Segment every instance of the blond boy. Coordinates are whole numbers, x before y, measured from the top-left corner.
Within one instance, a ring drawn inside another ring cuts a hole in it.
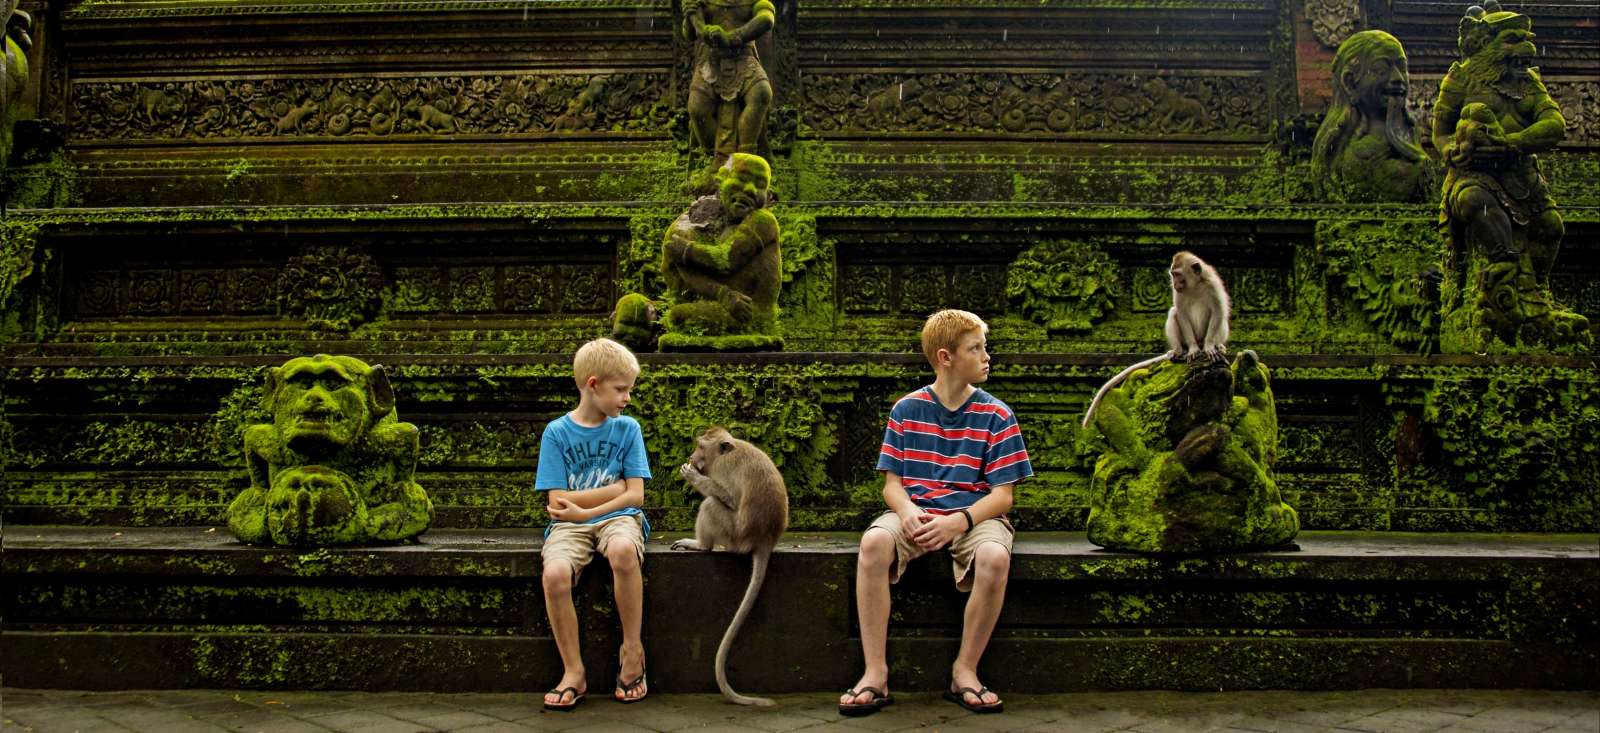
[[[1013,503],[1013,486],[1033,474],[1014,414],[1004,403],[975,386],[988,380],[990,359],[986,344],[987,325],[972,312],[943,309],[927,318],[921,336],[922,350],[937,375],[934,382],[900,399],[891,410],[877,468],[885,477],[883,496],[889,510],[868,527],[861,541],[857,570],[857,598],[865,671],[860,680],[839,699],[839,711],[846,715],[867,715],[890,703],[886,646],[891,584],[897,582],[908,562],[926,553],[949,549],[958,590],[968,593],[961,643],[945,697],[973,712],[1001,712],[1003,701],[979,681],[977,667],[1001,610],[1008,576],[1013,530],[1005,515]]]
[[[568,712],[582,702],[587,692],[586,673],[579,648],[578,621],[572,597],[573,584],[597,552],[605,556],[614,574],[615,600],[623,632],[615,699],[630,704],[647,695],[644,652],[641,640],[644,542],[650,528],[642,510],[644,480],[651,477],[640,427],[634,419],[622,415],[641,367],[627,347],[608,339],[598,339],[581,346],[574,358],[573,375],[581,397],[577,408],[550,423],[542,434],[535,489],[546,493],[550,523],[542,550],[542,581],[549,621],[564,667],[563,677],[544,698],[544,708]]]

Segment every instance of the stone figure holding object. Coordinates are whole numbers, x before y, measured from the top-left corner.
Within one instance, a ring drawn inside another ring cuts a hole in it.
[[[394,395],[383,366],[370,366],[352,357],[320,355],[292,359],[268,373],[263,400],[274,421],[244,429],[244,451],[251,485],[228,508],[228,527],[243,542],[302,547],[367,542],[392,542],[414,538],[430,527],[433,511],[431,501],[413,478],[419,445],[418,427],[399,421],[394,412]]]
[[[686,35],[694,42],[688,105],[691,136],[695,147],[714,158],[713,167],[719,166],[735,153],[758,154],[774,92],[756,50],[755,40],[768,33],[775,25],[775,9],[771,0],[684,0],[682,4]]]
[[[1565,136],[1565,120],[1533,64],[1538,54],[1529,17],[1503,9],[1493,0],[1480,7],[1474,5],[1460,21],[1458,47],[1462,56],[1443,77],[1432,118],[1432,140],[1447,165],[1439,218],[1447,228],[1466,281],[1459,293],[1462,301],[1446,319],[1446,329],[1467,334],[1467,340],[1454,350],[1484,350],[1492,339],[1513,346],[1527,344],[1585,349],[1594,341],[1586,319],[1555,304],[1549,290],[1549,279],[1565,228],[1535,155],[1553,149]]]

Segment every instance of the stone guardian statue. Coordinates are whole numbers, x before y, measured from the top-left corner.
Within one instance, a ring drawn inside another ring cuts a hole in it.
[[[1538,165],[1536,154],[1553,149],[1565,136],[1565,120],[1532,64],[1537,57],[1530,17],[1503,9],[1493,0],[1471,7],[1459,23],[1458,47],[1461,55],[1442,80],[1432,119],[1432,142],[1447,164],[1441,204],[1441,224],[1448,228],[1453,250],[1465,277],[1454,311],[1446,316],[1445,331],[1465,334],[1466,341],[1446,350],[1483,351],[1493,339],[1510,346],[1529,345],[1587,350],[1594,341],[1586,318],[1557,306],[1549,291],[1549,278],[1564,232],[1564,224]]]
[[[773,96],[772,88],[757,52],[754,41],[769,32],[775,24],[775,9],[770,0],[682,0],[686,35],[694,42],[688,105],[691,136],[696,148],[714,158],[713,167],[721,166],[733,153],[758,154]]]

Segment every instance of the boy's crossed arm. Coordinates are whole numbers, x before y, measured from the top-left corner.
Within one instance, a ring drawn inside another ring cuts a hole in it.
[[[645,481],[639,477],[629,477],[599,488],[578,491],[554,489],[547,491],[547,511],[552,519],[563,521],[584,521],[629,507],[642,507],[644,499],[643,486]]]

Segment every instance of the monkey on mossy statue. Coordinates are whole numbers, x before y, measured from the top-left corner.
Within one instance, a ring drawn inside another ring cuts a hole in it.
[[[764,159],[755,155],[735,153],[717,173],[718,194],[699,197],[668,229],[663,244],[661,270],[666,286],[663,331],[657,340],[662,351],[761,351],[782,349],[777,323],[777,305],[781,273],[778,219],[766,208],[772,172]],[[643,295],[627,294],[619,301],[613,320],[613,336],[639,349],[654,331],[654,309]]]
[[[409,540],[429,529],[433,513],[431,501],[413,478],[420,440],[417,426],[399,421],[394,412],[394,395],[384,369],[350,357],[319,355],[296,358],[268,371],[263,400],[274,422],[249,426],[243,431],[244,451],[251,485],[228,508],[228,527],[243,542],[300,547]]]

